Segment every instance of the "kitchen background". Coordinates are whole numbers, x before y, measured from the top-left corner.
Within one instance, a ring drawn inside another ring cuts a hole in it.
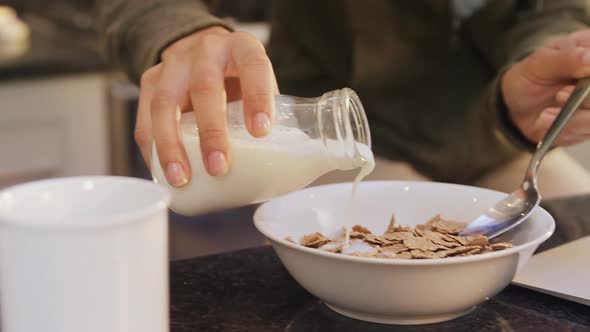
[[[99,37],[93,23],[93,0],[0,0],[0,188],[16,183],[43,178],[61,176],[114,174],[150,178],[133,140],[133,131],[138,92],[137,87],[127,81],[123,74],[107,64],[101,56]],[[263,240],[251,223],[235,222],[253,213],[253,206],[194,218],[187,218],[172,213],[170,223],[170,253],[172,260],[214,253],[263,244]],[[252,32],[264,43],[268,40],[269,32],[267,22],[271,0],[221,1],[210,1],[211,10],[218,15],[234,21],[238,29]],[[569,152],[590,170],[590,142],[570,148]]]

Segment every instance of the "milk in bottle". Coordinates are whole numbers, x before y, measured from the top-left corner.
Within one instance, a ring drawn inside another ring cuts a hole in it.
[[[162,169],[154,146],[152,153],[151,171],[155,181],[169,187],[172,197],[171,210],[184,215],[196,215],[265,201],[304,187],[322,175],[333,170],[360,169],[358,180],[373,169],[374,161],[371,149],[370,135],[365,113],[356,94],[349,88],[327,93],[318,98],[303,98],[281,95],[275,97],[275,115],[270,134],[263,138],[254,138],[248,132],[245,125],[241,100],[227,104],[228,123],[233,160],[230,169],[226,175],[218,177],[208,175],[202,160],[199,144],[198,129],[192,112],[184,113],[180,120],[182,142],[189,158],[192,174],[191,181],[179,189],[169,186]]]

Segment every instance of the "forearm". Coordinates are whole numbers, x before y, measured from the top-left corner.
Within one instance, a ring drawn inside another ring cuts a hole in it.
[[[197,0],[98,0],[96,6],[100,31],[103,37],[106,54],[112,62],[122,66],[134,82],[138,82],[141,75],[146,69],[159,62],[161,52],[171,43],[198,30],[215,25],[231,29],[228,25],[218,18],[208,13],[204,4]]]

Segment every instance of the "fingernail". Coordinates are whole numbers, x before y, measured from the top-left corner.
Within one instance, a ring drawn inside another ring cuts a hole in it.
[[[258,135],[267,135],[270,129],[270,119],[267,113],[263,112],[259,112],[254,116],[253,123],[253,131]]]
[[[590,50],[586,50],[583,55],[583,56],[582,60],[584,65],[590,65]]]
[[[554,118],[555,117],[559,114],[561,110],[557,108],[551,108],[543,112],[548,115],[549,115]]]
[[[209,154],[207,159],[209,171],[210,171],[212,175],[216,176],[220,175],[224,175],[227,171],[228,169],[227,162],[226,158],[224,154],[218,151]]]
[[[181,164],[177,162],[169,162],[166,167],[166,177],[169,184],[175,187],[179,187],[183,186],[188,183],[188,179],[184,170]]]
[[[541,114],[541,122],[546,126],[552,124],[555,119],[557,115],[552,112],[548,111],[546,111]]]
[[[567,100],[569,98],[570,94],[570,93],[565,91],[561,91],[557,93],[557,99],[560,100]]]

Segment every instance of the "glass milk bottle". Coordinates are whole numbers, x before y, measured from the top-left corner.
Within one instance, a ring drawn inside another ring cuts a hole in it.
[[[155,146],[152,151],[152,174],[155,181],[168,187],[172,194],[171,210],[184,215],[195,215],[262,202],[304,187],[322,175],[333,170],[347,170],[359,168],[359,179],[373,170],[374,164],[368,122],[360,100],[353,90],[347,88],[329,92],[317,98],[304,98],[282,95],[275,96],[274,120],[269,135],[263,138],[253,138],[246,129],[241,100],[227,104],[227,117],[233,160],[228,173],[224,176],[214,177],[208,175],[202,161],[197,128],[193,112],[184,113],[180,118],[182,140],[188,156],[192,171],[192,177],[189,183],[179,189],[169,186],[159,162]]]

